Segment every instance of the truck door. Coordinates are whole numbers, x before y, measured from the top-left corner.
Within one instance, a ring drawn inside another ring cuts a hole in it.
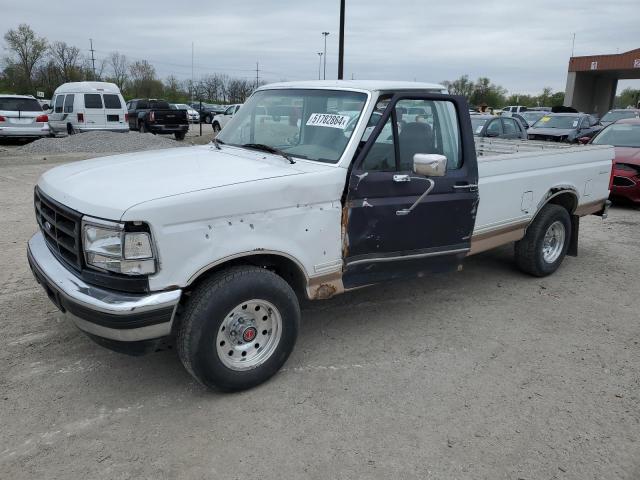
[[[344,261],[343,281],[346,289],[403,277],[409,277],[431,272],[457,269],[470,248],[470,241],[474,226],[478,199],[478,176],[475,149],[468,108],[461,97],[435,94],[421,95],[408,94],[395,94],[386,107],[375,128],[360,151],[351,167],[345,202]],[[426,115],[417,116],[411,121],[400,121],[403,112],[411,108],[424,108]],[[429,168],[424,169],[425,161]]]
[[[106,117],[102,97],[102,95],[98,93],[84,94],[84,120],[86,128],[91,129],[104,129],[106,126]]]

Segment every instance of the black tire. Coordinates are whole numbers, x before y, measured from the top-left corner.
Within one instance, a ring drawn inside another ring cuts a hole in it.
[[[559,267],[565,256],[571,240],[571,219],[568,211],[560,205],[549,204],[543,207],[527,230],[525,237],[521,240],[515,243],[515,258],[517,266],[521,271],[537,277],[543,277],[554,273]],[[556,222],[560,222],[564,230],[563,244],[558,256],[551,262],[545,259],[544,250],[544,244],[545,236],[549,230]]]
[[[73,127],[71,123],[67,124],[67,134],[69,135],[73,135],[77,132],[76,131]]]
[[[216,121],[217,122],[214,122],[212,126],[214,133],[218,134],[221,130],[220,124]]]
[[[181,141],[185,139],[185,132],[175,132],[175,136],[176,140]]]
[[[147,133],[147,131],[148,131],[144,122],[140,122],[139,125],[139,132],[142,133]]]
[[[213,119],[213,117],[209,114],[207,115],[206,115],[205,119],[205,123],[211,124],[211,123]]]
[[[251,266],[239,266],[217,272],[197,287],[185,305],[177,335],[177,350],[184,367],[201,383],[208,388],[226,391],[236,391],[251,388],[262,383],[274,375],[286,361],[292,351],[296,341],[300,322],[300,307],[293,289],[279,276],[268,270]],[[228,314],[238,305],[252,299],[259,299],[267,301],[277,308],[282,320],[281,336],[270,356],[263,363],[249,370],[234,370],[225,365],[220,359],[217,349],[218,333]]]

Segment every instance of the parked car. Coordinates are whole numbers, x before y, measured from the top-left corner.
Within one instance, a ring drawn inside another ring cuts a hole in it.
[[[128,132],[127,113],[124,100],[116,84],[105,82],[71,82],[62,85],[55,90],[52,100],[52,110],[49,116],[49,126],[54,134],[66,133],[71,134],[89,131],[104,130],[119,132]]]
[[[226,110],[226,106],[222,105],[205,103],[196,102],[191,104],[191,107],[199,113],[201,120],[205,123],[211,124],[215,116],[222,113]]]
[[[198,112],[190,106],[186,104],[169,104],[172,109],[186,110],[188,119],[190,123],[199,123],[200,119],[200,116]]]
[[[508,139],[526,139],[527,135],[526,131],[522,124],[515,118],[502,116],[498,117],[490,115],[473,115],[471,118],[472,127],[474,135],[478,137],[494,137]]]
[[[551,113],[544,116],[528,129],[528,138],[532,140],[540,140],[562,142],[577,143],[580,137],[587,137],[591,138],[603,128],[599,123],[597,119],[591,115],[582,113]]]
[[[526,152],[516,152],[523,142],[503,142],[514,147],[513,153],[485,153],[478,163],[467,103],[462,97],[433,93],[434,85],[411,82],[353,81],[344,86],[332,80],[278,84],[258,88],[211,145],[138,153],[66,164],[46,171],[37,183],[33,197],[39,230],[28,242],[28,259],[35,276],[52,300],[80,328],[105,347],[135,353],[151,352],[160,340],[172,339],[187,370],[205,386],[229,391],[250,388],[272,377],[284,363],[295,345],[301,315],[298,297],[319,300],[369,285],[459,269],[465,257],[515,241],[515,262],[522,271],[541,278],[558,270],[566,254],[577,255],[580,216],[606,213],[614,148],[606,146],[559,146],[555,150],[534,142]],[[399,130],[394,122],[400,109],[420,106],[433,113],[433,123],[410,121]],[[294,107],[275,124],[256,117],[256,109],[287,102]],[[337,104],[359,108],[348,114],[335,113]],[[371,132],[371,113],[380,113]],[[348,128],[355,114],[356,128]]]
[[[605,128],[590,141],[592,145],[612,145],[616,148],[613,168],[613,179],[611,193],[612,198],[627,200],[640,205],[640,118],[620,119]]]
[[[38,103],[40,104],[42,108],[45,112],[50,109],[51,101],[51,99],[37,99]]]
[[[223,113],[215,116],[212,122],[213,131],[217,133],[221,131],[225,126],[234,116],[238,111],[243,104],[235,104],[229,106]]]
[[[44,113],[40,104],[33,96],[21,95],[0,94],[0,139],[13,138],[43,137],[51,135],[48,123],[48,116]]]
[[[607,126],[621,119],[636,118],[640,118],[640,109],[613,109],[606,113],[599,122],[604,126]]]
[[[519,114],[515,114],[516,118],[519,118],[527,130],[529,128],[544,116],[548,113],[543,111],[526,110],[528,111],[523,112]]]
[[[502,113],[507,113],[505,112],[514,113],[520,113],[524,112],[528,110],[528,107],[524,106],[507,106],[501,109]]]
[[[177,140],[183,140],[189,127],[186,110],[180,110],[172,109],[167,101],[158,99],[133,99],[127,103],[129,126],[130,130],[137,130],[141,133],[149,132],[155,134],[174,134]]]

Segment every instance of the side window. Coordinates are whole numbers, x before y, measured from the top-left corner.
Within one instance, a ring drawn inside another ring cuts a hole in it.
[[[511,135],[513,135],[519,133],[519,130],[516,125],[514,120],[511,118],[503,118],[502,120],[503,122],[504,134]]]
[[[73,112],[73,108],[75,95],[73,94],[68,94],[65,99],[64,102],[64,113],[71,113]]]
[[[231,106],[233,107],[230,107],[226,110],[224,114],[227,115],[232,115],[234,111],[235,107],[236,106]]]
[[[486,130],[486,134],[489,136],[497,136],[502,134],[502,129],[500,119],[493,119],[495,120],[491,120]]]
[[[103,107],[101,94],[84,94],[85,108],[90,109],[102,109]]]
[[[56,97],[55,104],[55,108],[54,112],[57,113],[62,113],[63,109],[64,95],[59,95]]]
[[[397,139],[394,139],[393,131],[390,117],[368,153],[363,163],[363,169],[367,170],[388,171],[392,170],[407,171],[413,171],[413,156],[419,153],[444,155],[447,159],[447,169],[457,169],[462,165],[460,132],[458,119],[454,104],[447,101],[417,100],[400,100],[395,107],[397,123]],[[399,158],[395,158],[394,140],[398,143]]]
[[[399,171],[413,171],[413,156],[418,153],[444,155],[447,159],[447,169],[458,169],[461,165],[461,146],[459,124],[454,104],[446,101],[421,100],[400,100],[396,105],[396,112],[407,112],[414,108],[423,113],[415,116],[407,115],[399,122],[398,135],[398,144],[400,157],[398,163]],[[401,117],[397,113],[398,121]]]
[[[122,104],[118,95],[112,94],[104,94],[103,96],[105,108],[114,109],[120,109],[122,108]]]
[[[394,142],[392,124],[392,117],[389,117],[385,125],[372,146],[362,164],[362,169],[366,171],[396,171],[396,163]]]

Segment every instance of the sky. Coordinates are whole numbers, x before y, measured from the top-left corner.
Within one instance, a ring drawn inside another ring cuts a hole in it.
[[[640,48],[640,0],[453,0],[442,2],[423,0],[346,0],[345,78],[440,82],[468,74],[472,80],[484,75],[513,93],[538,93],[547,85],[556,91],[564,89],[574,33],[576,55],[607,54]],[[323,31],[328,31],[326,77],[337,78],[339,0],[182,0],[105,1],[79,0],[31,0],[20,2],[0,0],[0,33],[26,22],[41,36],[75,45],[88,53],[90,37],[99,61],[116,49],[131,60],[146,59],[154,65],[161,79],[172,74],[181,79],[192,78],[192,43],[194,44],[194,78],[214,73],[255,79],[258,61],[260,81],[318,79],[319,53],[324,51]],[[627,86],[640,87],[640,80],[620,82],[619,90]]]

